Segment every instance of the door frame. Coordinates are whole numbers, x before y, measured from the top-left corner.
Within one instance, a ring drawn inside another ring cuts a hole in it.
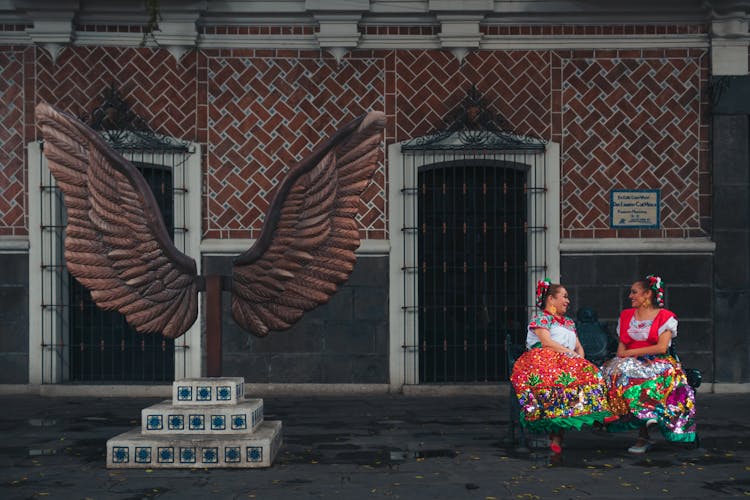
[[[388,214],[390,247],[389,268],[389,383],[391,392],[400,392],[404,385],[418,384],[418,329],[412,326],[414,310],[408,307],[409,299],[415,295],[416,277],[410,277],[404,271],[415,264],[408,259],[414,253],[414,240],[403,231],[407,220],[416,219],[416,214],[404,201],[404,191],[416,188],[416,181],[419,167],[435,163],[428,154],[417,158],[408,164],[409,172],[405,171],[406,163],[402,147],[405,143],[413,143],[415,139],[388,145]],[[548,141],[544,150],[537,153],[544,160],[529,166],[529,189],[543,189],[544,195],[538,197],[529,207],[529,217],[536,213],[543,214],[546,225],[546,237],[543,241],[546,258],[546,274],[554,283],[560,280],[560,171],[561,167],[560,144]],[[529,271],[527,301],[531,312],[534,302],[535,280],[542,278]],[[471,158],[471,151],[460,151],[460,159]],[[536,241],[530,241],[528,247],[530,252],[535,247]],[[529,266],[538,264],[529,260]]]

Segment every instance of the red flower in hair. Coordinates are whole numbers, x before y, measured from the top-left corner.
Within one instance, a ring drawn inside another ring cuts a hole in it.
[[[661,277],[656,275],[648,275],[646,278],[649,283],[651,290],[655,291],[658,307],[664,307],[663,292],[663,283]]]
[[[538,308],[543,309],[544,307],[544,301],[543,299],[545,295],[551,284],[549,277],[544,279],[537,282],[536,293],[536,304]]]

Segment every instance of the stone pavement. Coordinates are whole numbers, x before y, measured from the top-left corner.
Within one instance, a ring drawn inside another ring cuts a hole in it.
[[[138,425],[141,409],[160,400],[152,398],[57,398],[23,395],[4,396],[0,427],[4,435],[0,447],[0,499],[58,498],[71,499],[210,498],[334,498],[338,500],[372,498],[432,499],[641,498],[709,498],[750,496],[750,397],[746,395],[698,394],[698,416],[701,447],[669,444],[657,437],[657,446],[644,457],[631,456],[625,451],[635,435],[610,434],[588,430],[568,433],[562,460],[552,462],[542,435],[530,443],[541,445],[526,453],[519,452],[509,438],[509,414],[507,400],[482,396],[437,397],[390,395],[353,395],[317,397],[283,396],[264,397],[266,418],[283,420],[284,444],[271,469],[240,470],[176,469],[109,470],[105,468],[105,444],[108,438]]]

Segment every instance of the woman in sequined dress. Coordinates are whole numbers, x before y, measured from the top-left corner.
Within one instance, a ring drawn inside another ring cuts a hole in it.
[[[601,369],[608,388],[607,396],[612,412],[620,417],[618,421],[608,426],[609,431],[639,429],[639,437],[635,444],[627,450],[632,453],[641,454],[647,452],[653,445],[649,433],[649,427],[657,426],[667,440],[675,442],[693,442],[695,438],[695,397],[679,362],[667,353],[672,340],[677,334],[678,319],[674,313],[664,308],[664,292],[661,277],[649,275],[646,279],[636,281],[631,287],[629,295],[632,308],[623,311],[618,322],[619,343],[616,357],[606,362]]]
[[[521,424],[528,429],[550,433],[550,449],[557,454],[562,452],[563,431],[567,429],[579,429],[584,425],[591,425],[595,422],[603,422],[612,415],[608,410],[605,385],[599,370],[584,358],[584,351],[577,337],[574,321],[565,316],[569,303],[568,293],[562,285],[551,284],[547,278],[537,284],[537,305],[540,310],[530,321],[527,332],[527,351],[518,358],[514,364],[511,380],[521,408]]]

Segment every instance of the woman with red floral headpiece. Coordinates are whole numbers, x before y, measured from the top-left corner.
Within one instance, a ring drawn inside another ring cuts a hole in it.
[[[664,307],[664,295],[663,282],[659,276],[649,275],[644,279],[636,281],[631,287],[629,297],[632,307],[622,312],[618,323],[619,344],[616,357],[606,362],[601,369],[608,388],[607,396],[611,410],[621,418],[607,428],[611,431],[639,428],[639,437],[636,443],[627,450],[631,453],[644,454],[654,445],[649,436],[649,426],[657,426],[668,441],[677,442],[693,442],[695,438],[695,397],[679,362],[668,353],[672,340],[677,334],[678,321],[676,315]]]
[[[511,380],[521,408],[521,424],[526,428],[550,433],[550,448],[556,455],[562,452],[563,431],[567,429],[579,429],[584,425],[606,422],[611,415],[608,409],[606,398],[606,387],[598,369],[584,358],[584,350],[577,338],[574,320],[565,316],[570,301],[566,289],[545,279],[537,284],[537,305],[541,311],[530,320],[527,332],[527,351],[518,358],[514,364]]]

